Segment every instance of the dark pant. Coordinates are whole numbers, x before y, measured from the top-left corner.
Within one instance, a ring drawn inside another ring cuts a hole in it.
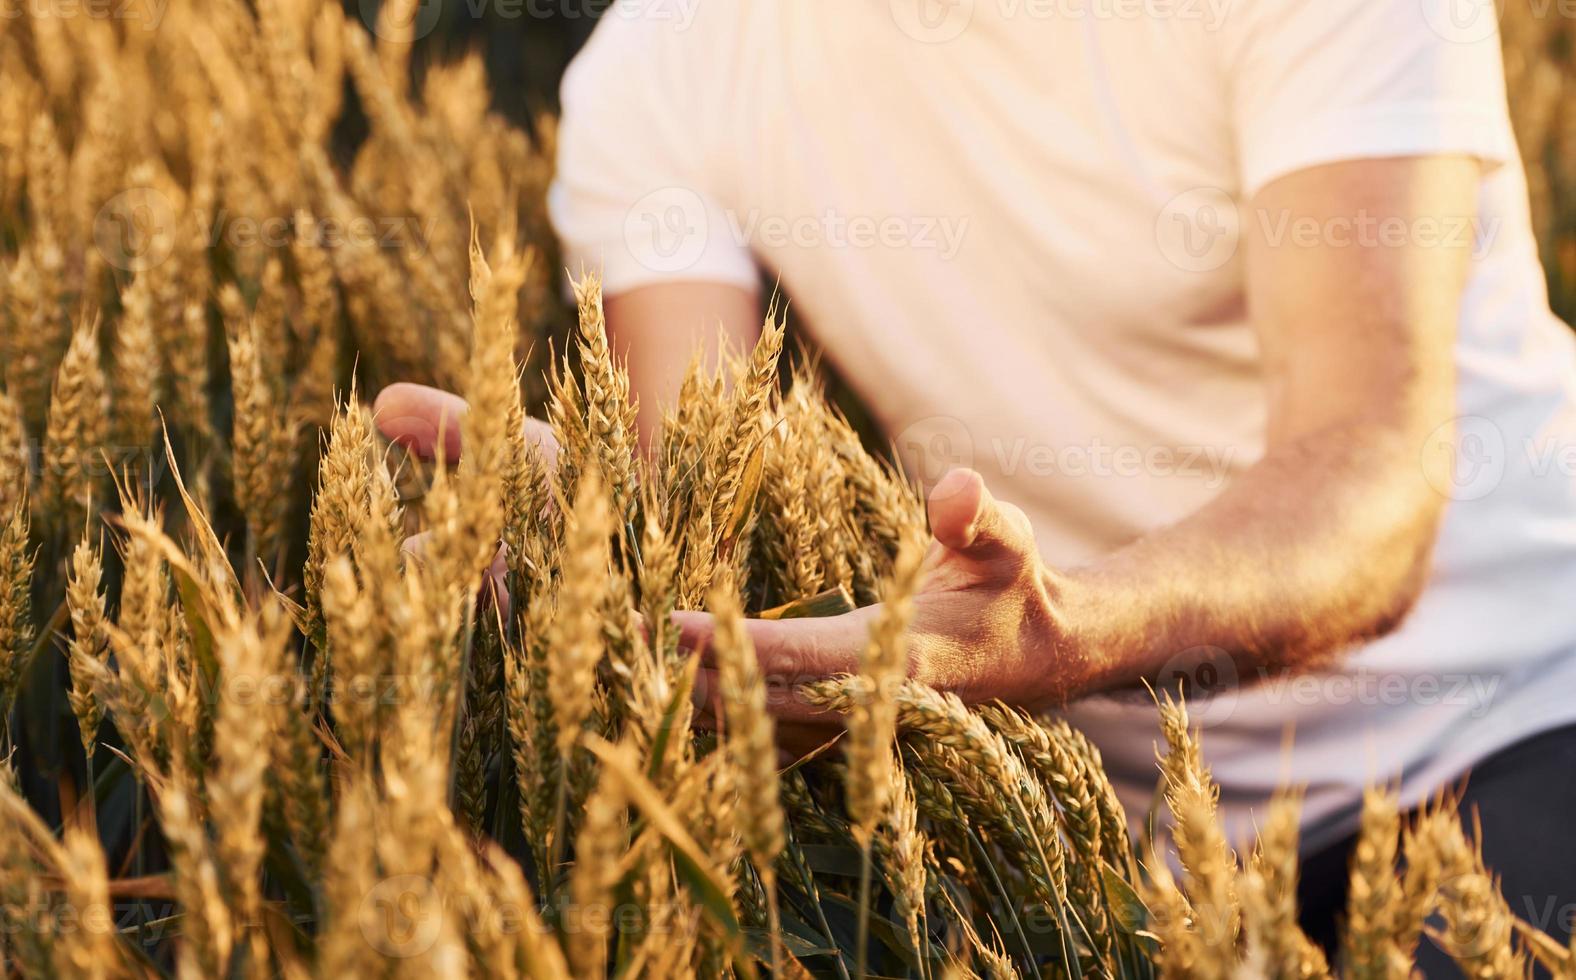
[[[1499,877],[1512,913],[1566,943],[1576,911],[1576,769],[1576,729],[1575,725],[1543,733],[1500,750],[1475,766],[1468,776],[1460,810],[1468,833],[1480,841],[1488,869]],[[1333,956],[1345,908],[1349,861],[1356,838],[1346,839],[1303,860],[1298,890],[1303,928]],[[1419,950],[1418,967],[1429,980],[1461,976],[1449,958],[1425,937]]]

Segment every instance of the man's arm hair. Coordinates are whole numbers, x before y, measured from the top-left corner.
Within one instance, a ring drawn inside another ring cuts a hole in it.
[[[1419,230],[1475,219],[1481,165],[1469,158],[1430,157],[1346,162],[1296,172],[1266,185],[1241,217],[1247,262],[1249,314],[1260,338],[1268,403],[1266,447],[1262,458],[1203,509],[1085,568],[1051,574],[1091,674],[1069,696],[1154,678],[1179,661],[1229,658],[1243,682],[1271,671],[1318,665],[1351,645],[1393,630],[1418,598],[1427,577],[1444,504],[1426,468],[1447,463],[1424,448],[1451,433],[1455,378],[1453,350],[1472,236],[1424,236]],[[1271,234],[1285,219],[1325,230],[1316,244]],[[1374,220],[1409,230],[1400,238],[1372,234]]]

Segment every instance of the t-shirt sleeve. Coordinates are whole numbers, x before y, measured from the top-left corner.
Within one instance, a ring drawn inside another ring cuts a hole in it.
[[[1494,0],[1235,0],[1221,22],[1225,83],[1229,87],[1243,195],[1249,197],[1275,178],[1316,165],[1354,159],[1428,155],[1472,155],[1492,167],[1514,157],[1514,142],[1506,101]]]
[[[604,17],[563,78],[556,176],[548,195],[548,210],[571,270],[601,269],[608,294],[663,281],[706,281],[755,286],[758,275],[748,250],[731,231],[724,203],[726,175],[720,135],[727,87],[720,77],[727,32],[713,22],[727,6],[704,5],[690,20],[624,14],[616,7]],[[670,5],[633,5],[655,11]]]

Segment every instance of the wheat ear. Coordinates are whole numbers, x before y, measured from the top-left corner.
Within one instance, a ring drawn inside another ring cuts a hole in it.
[[[119,975],[118,968],[125,961],[116,935],[105,854],[95,836],[80,828],[72,827],[67,830],[58,852],[57,864],[64,881],[68,907],[75,911],[76,926],[57,931],[55,957],[60,974],[91,980],[104,980]]]
[[[604,774],[586,802],[583,822],[575,843],[575,863],[569,885],[571,898],[580,915],[579,926],[568,930],[568,959],[577,977],[600,977],[607,973],[607,955],[614,890],[620,875],[621,861],[628,847],[627,806],[620,781]]]
[[[471,581],[491,561],[505,524],[504,484],[511,453],[510,425],[519,402],[514,356],[517,327],[518,294],[527,273],[527,262],[505,241],[495,258],[496,269],[484,258],[473,227],[471,247],[471,288],[475,305],[468,380],[465,392],[469,408],[459,423],[465,449],[459,461],[457,492],[460,498],[459,559],[463,564],[452,572]]]
[[[238,290],[228,283],[220,293],[220,302],[226,313],[231,380],[235,407],[232,435],[232,475],[236,499],[247,519],[254,555],[271,561],[280,547],[286,497],[282,490],[293,455],[293,433],[283,421],[272,384],[265,372],[253,318],[247,314]]]
[[[712,646],[719,676],[726,721],[726,747],[738,788],[739,830],[745,848],[761,880],[768,904],[771,951],[774,975],[780,972],[779,932],[775,864],[785,845],[784,817],[781,805],[774,722],[767,709],[766,690],[753,645],[744,627],[743,609],[736,585],[730,576],[722,576],[713,588],[709,604],[716,623]]]
[[[1398,918],[1404,908],[1402,883],[1397,876],[1396,862],[1401,830],[1398,802],[1393,792],[1371,788],[1365,793],[1359,834],[1352,854],[1343,942],[1343,965],[1356,980],[1404,980],[1410,973],[1410,956],[1404,956],[1397,942]]]
[[[609,537],[612,531],[612,516],[599,472],[593,469],[582,475],[568,525],[564,554],[563,582],[550,635],[549,696],[554,709],[559,752],[566,759],[591,711],[592,691],[595,680],[595,670],[604,650],[597,616],[609,569]]]
[[[867,844],[876,824],[884,818],[892,787],[893,747],[897,716],[896,691],[908,673],[908,646],[905,634],[912,613],[913,597],[918,590],[925,543],[915,534],[904,542],[893,575],[884,592],[882,612],[871,629],[871,635],[860,657],[859,694],[848,720],[848,809],[857,839]]]
[[[1235,961],[1240,915],[1234,881],[1237,866],[1217,814],[1217,790],[1203,761],[1200,744],[1190,725],[1185,706],[1167,697],[1160,706],[1162,729],[1169,748],[1161,763],[1165,782],[1164,796],[1173,816],[1173,839],[1185,873],[1195,928],[1200,931],[1201,959],[1198,968],[1210,973],[1227,974]]]
[[[63,527],[75,526],[90,504],[99,470],[99,455],[106,443],[108,424],[106,409],[105,378],[99,358],[98,320],[84,317],[79,323],[55,377],[46,426],[43,482],[45,507]]]
[[[66,596],[73,634],[66,652],[71,682],[68,701],[77,720],[80,738],[86,755],[91,758],[97,742],[97,732],[103,716],[103,707],[94,691],[95,678],[100,674],[93,667],[107,668],[109,645],[106,629],[107,618],[102,583],[103,575],[101,549],[86,532],[74,548],[70,562]]]
[[[34,643],[34,626],[31,620],[31,591],[34,557],[29,548],[29,528],[27,501],[25,496],[14,503],[9,514],[0,516],[6,522],[0,529],[0,709],[9,712]]]
[[[207,783],[216,829],[216,847],[229,887],[229,903],[237,923],[247,926],[261,928],[262,900],[259,873],[268,843],[260,828],[274,718],[279,706],[254,704],[248,692],[271,691],[280,675],[289,623],[277,609],[270,609],[263,618],[233,625],[215,638],[215,651],[220,667],[220,698],[214,724],[215,771]],[[253,952],[262,951],[261,932],[251,932]]]
[[[0,515],[9,515],[15,504],[30,488],[31,448],[20,404],[4,390],[0,388]]]
[[[1505,980],[1526,976],[1527,958],[1514,942],[1516,920],[1490,871],[1484,866],[1480,850],[1468,840],[1459,820],[1441,820],[1434,823],[1431,845],[1442,872],[1437,895],[1445,926],[1433,936],[1467,976],[1477,980]]]
[[[1300,808],[1300,794],[1282,791],[1273,798],[1258,837],[1258,841],[1239,888],[1245,944],[1244,968],[1280,980],[1298,980],[1332,975],[1321,948],[1309,940],[1298,925],[1296,902]]]
[[[145,450],[153,444],[156,428],[157,384],[160,360],[153,320],[152,280],[147,274],[138,274],[122,295],[123,315],[116,326],[113,351],[112,400],[115,408],[114,434],[124,451]]]
[[[636,406],[631,397],[627,372],[616,363],[608,344],[600,275],[588,273],[572,284],[578,308],[577,342],[585,395],[585,423],[610,493],[615,514],[621,522],[627,517],[635,497],[635,424]]]

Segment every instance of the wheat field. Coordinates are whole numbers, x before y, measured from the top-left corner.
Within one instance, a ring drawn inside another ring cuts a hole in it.
[[[650,452],[637,452],[629,379],[608,348],[597,276],[576,275],[566,303],[543,205],[554,145],[550,118],[521,131],[491,112],[487,77],[475,55],[432,65],[413,83],[408,1],[385,4],[377,30],[319,0],[170,0],[154,24],[43,0],[0,0],[0,695],[6,711],[0,796],[0,901],[6,972],[27,977],[706,976],[1408,977],[1419,942],[1439,942],[1472,977],[1522,976],[1531,962],[1576,979],[1576,952],[1517,920],[1447,802],[1407,816],[1383,788],[1367,796],[1341,947],[1333,962],[1296,925],[1298,793],[1276,796],[1251,847],[1228,842],[1187,708],[1163,697],[1157,773],[1172,833],[1135,840],[1093,746],[1065,722],[957,700],[905,680],[905,627],[927,540],[924,507],[904,476],[870,452],[823,395],[811,359],[788,366],[782,316],[769,313],[759,343],[713,369],[695,363]],[[1569,22],[1510,16],[1506,29],[1520,113],[1554,283],[1576,287],[1576,92],[1547,56],[1570,49]],[[821,614],[882,601],[858,674],[783,691],[758,670],[742,618]],[[465,394],[460,459],[422,461],[379,437],[368,396],[392,380],[427,381]],[[783,766],[767,700],[795,696],[847,717],[838,746]],[[669,623],[673,609],[712,610],[719,716],[696,717],[699,662]],[[368,128],[350,153],[336,136],[352,103]],[[556,455],[527,440],[525,416],[549,420]]]

